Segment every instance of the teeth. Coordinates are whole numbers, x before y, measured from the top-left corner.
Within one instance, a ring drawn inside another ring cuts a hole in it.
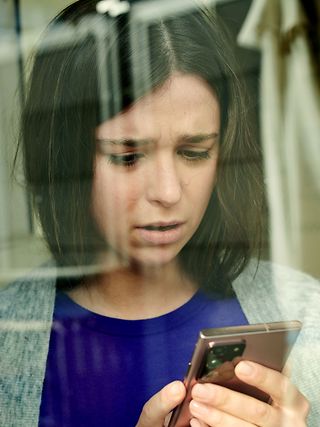
[[[148,226],[144,227],[145,229],[155,231],[164,231],[172,229],[176,227],[176,224],[172,225],[164,226]]]

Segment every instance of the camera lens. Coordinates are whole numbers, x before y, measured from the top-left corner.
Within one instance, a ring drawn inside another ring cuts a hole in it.
[[[222,361],[218,358],[217,357],[214,353],[215,352],[210,352],[208,355],[207,359],[206,368],[210,370],[216,368],[222,364]]]

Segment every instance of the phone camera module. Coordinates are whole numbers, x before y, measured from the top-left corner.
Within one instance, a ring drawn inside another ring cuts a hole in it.
[[[199,376],[199,378],[208,378],[208,376],[215,378],[221,377],[221,375],[233,377],[234,373],[234,368],[243,354],[245,349],[245,342],[241,341],[242,342],[238,342],[230,344],[219,344],[215,345],[207,351],[207,353],[203,367]]]

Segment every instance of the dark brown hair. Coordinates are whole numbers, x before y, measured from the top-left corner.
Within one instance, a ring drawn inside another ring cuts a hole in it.
[[[217,18],[208,10],[197,9],[154,21],[144,29],[145,44],[133,45],[134,30],[128,30],[128,17],[112,18],[96,13],[96,1],[86,0],[74,3],[59,14],[49,26],[36,53],[30,79],[27,98],[22,117],[21,138],[24,156],[25,174],[48,245],[59,266],[93,265],[98,253],[106,249],[106,243],[99,234],[90,211],[95,146],[95,129],[97,125],[152,89],[162,85],[174,71],[195,74],[206,80],[217,94],[221,110],[221,143],[216,186],[201,224],[193,237],[182,250],[179,256],[183,270],[200,283],[210,281],[223,284],[224,288],[240,273],[259,244],[261,236],[261,216],[263,201],[263,190],[259,147],[251,135],[247,117],[246,98],[236,69],[230,41]],[[112,74],[113,50],[117,48],[119,76]],[[96,37],[97,26],[108,29],[104,35]],[[107,85],[106,99],[101,99],[101,84]],[[144,77],[136,70],[137,66],[143,67]],[[108,103],[107,108],[103,108],[104,101]]]

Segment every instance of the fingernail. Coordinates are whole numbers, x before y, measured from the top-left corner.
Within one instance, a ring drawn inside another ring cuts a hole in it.
[[[192,414],[196,416],[199,415],[201,416],[207,413],[208,411],[208,410],[207,406],[200,403],[196,401],[192,400],[190,403],[190,410]]]
[[[190,426],[193,427],[201,427],[201,425],[199,421],[196,419],[194,418],[190,420]]]
[[[206,389],[205,385],[197,384],[193,387],[192,391],[192,395],[195,399],[197,397],[201,399],[207,397],[208,393],[208,391]]]
[[[237,371],[241,374],[248,376],[252,375],[254,371],[254,366],[249,362],[245,362],[241,361],[237,366]]]

